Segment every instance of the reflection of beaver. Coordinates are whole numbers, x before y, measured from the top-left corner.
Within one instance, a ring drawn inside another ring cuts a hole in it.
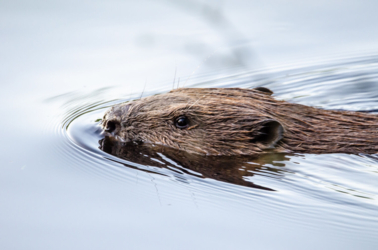
[[[137,167],[134,165],[130,165],[124,162],[124,165],[131,168],[136,168],[143,171],[152,173],[172,176],[172,174],[182,181],[186,179],[185,175],[191,175],[200,178],[209,178],[220,181],[249,187],[273,191],[271,188],[254,184],[250,178],[261,171],[265,175],[270,174],[278,178],[284,174],[280,169],[285,164],[281,162],[290,160],[283,154],[266,154],[258,157],[244,156],[235,156],[231,157],[223,156],[202,156],[198,154],[192,154],[182,151],[162,146],[149,147],[143,144],[125,143],[115,141],[113,137],[105,137],[99,141],[99,147],[102,151],[134,163],[138,163]],[[151,167],[155,167],[169,171],[159,171]]]
[[[378,153],[378,120],[375,115],[357,112],[324,110],[274,99],[270,90],[265,88],[249,89],[227,88],[182,88],[167,93],[113,106],[105,115],[103,121],[103,127],[107,135],[115,137],[118,141],[139,141],[163,145],[193,153],[208,155],[256,155],[268,152],[332,153]]]

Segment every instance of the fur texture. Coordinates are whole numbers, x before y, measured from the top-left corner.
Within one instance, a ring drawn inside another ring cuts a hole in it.
[[[147,97],[132,102],[115,105],[105,114],[102,125],[107,136],[112,136],[120,141],[144,142],[163,145],[193,153],[208,155],[257,155],[269,152],[304,153],[378,153],[378,120],[375,115],[357,112],[324,110],[274,99],[270,90],[263,88],[250,89],[228,88],[181,88],[164,94]],[[184,117],[187,124],[184,128],[177,125],[180,118]]]

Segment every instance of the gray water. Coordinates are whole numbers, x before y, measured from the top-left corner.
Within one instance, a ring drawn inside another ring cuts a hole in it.
[[[108,106],[113,104],[167,91],[179,87],[267,87],[273,90],[275,98],[322,108],[378,112],[378,61],[377,2],[373,1],[186,1],[63,1],[16,1],[0,2],[0,64],[2,131],[0,190],[0,249],[378,249],[378,156],[372,155],[323,154],[288,155],[238,166],[224,160],[225,165],[240,175],[238,182],[208,177],[206,171],[195,171],[169,154],[121,157],[102,151],[99,121]],[[127,150],[136,154],[144,149],[136,148]],[[268,189],[255,188],[252,184]]]

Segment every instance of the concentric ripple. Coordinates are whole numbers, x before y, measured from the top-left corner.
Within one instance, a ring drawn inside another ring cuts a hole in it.
[[[377,223],[378,199],[378,161],[375,156],[363,155],[330,154],[326,155],[280,155],[258,160],[249,159],[239,162],[225,159],[217,163],[227,165],[225,173],[218,169],[216,178],[211,173],[213,165],[202,164],[203,160],[197,160],[198,164],[195,169],[180,159],[190,156],[152,151],[138,146],[123,149],[121,156],[105,153],[104,139],[101,133],[100,121],[106,109],[115,104],[138,98],[137,94],[126,99],[105,100],[95,95],[66,97],[65,112],[60,124],[55,128],[64,142],[60,147],[61,154],[69,155],[72,160],[83,163],[81,171],[99,175],[112,181],[132,182],[147,186],[151,181],[167,188],[169,195],[182,200],[181,190],[188,190],[192,198],[216,206],[218,199],[228,199],[234,203],[245,206],[251,206],[251,200],[266,206],[266,211],[260,211],[266,215],[271,212],[282,213],[285,218],[293,220],[299,216],[312,216],[316,221],[325,215],[342,218],[347,215],[351,218],[345,222],[341,221],[334,227],[353,230],[372,227]],[[192,86],[197,87],[250,87],[263,86],[272,89],[276,98],[327,109],[338,109],[374,112],[378,110],[378,56],[370,56],[301,67],[279,68],[223,76],[218,78],[209,76],[199,77]],[[366,232],[367,236],[377,234],[378,230]],[[156,91],[149,94],[159,93],[165,91]]]

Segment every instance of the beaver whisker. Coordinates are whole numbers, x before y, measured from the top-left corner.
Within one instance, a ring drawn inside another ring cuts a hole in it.
[[[192,72],[184,83],[183,87],[183,89],[188,81],[197,70],[211,57],[216,52],[214,52],[212,53],[201,62],[200,62],[193,72]]]
[[[141,99],[145,90],[147,80],[146,78],[145,82],[142,92],[139,98],[139,101]]]
[[[172,90],[174,90],[175,80],[176,80],[177,66],[176,61],[175,63],[175,71],[173,81],[173,85]]]
[[[203,98],[207,95],[205,95],[199,98],[193,103],[191,103],[193,104],[189,106],[186,110],[187,111],[189,111],[189,109]]]

